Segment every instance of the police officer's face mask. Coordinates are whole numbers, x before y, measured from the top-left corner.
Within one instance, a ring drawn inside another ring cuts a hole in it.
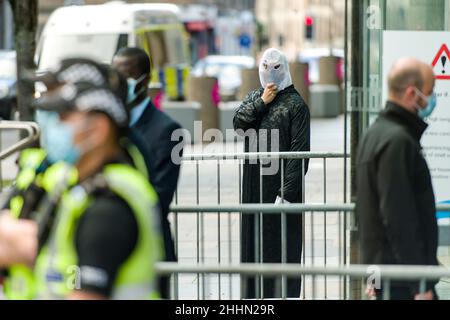
[[[276,85],[279,91],[281,91],[288,87],[292,85],[292,81],[290,73],[289,66],[286,56],[280,51],[272,48],[265,51],[261,60],[259,67],[259,75],[261,84],[264,89],[268,84],[272,83]]]
[[[36,115],[36,119],[42,130],[41,141],[42,146],[46,151],[48,156],[48,160],[52,163],[63,161],[69,164],[74,165],[78,162],[83,155],[92,149],[92,145],[89,140],[89,138],[77,145],[75,143],[75,135],[84,131],[90,131],[86,129],[85,124],[69,124],[61,121],[58,114],[54,112],[42,111],[38,111]]]

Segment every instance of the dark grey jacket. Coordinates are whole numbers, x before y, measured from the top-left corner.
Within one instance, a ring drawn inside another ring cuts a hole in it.
[[[245,151],[263,151],[267,152],[276,151],[283,152],[304,151],[310,151],[310,115],[308,106],[294,87],[290,86],[279,93],[272,103],[266,106],[262,100],[263,88],[258,89],[250,93],[243,102],[235,114],[234,119],[234,129],[246,131],[250,129],[256,130],[257,134],[246,140]],[[284,162],[284,199],[295,204],[301,202],[302,188],[302,172],[306,174],[308,167],[308,161],[305,161],[305,168],[302,169],[302,160],[290,160]],[[259,172],[260,168],[258,164],[251,164],[246,160],[244,167],[243,190],[243,203],[259,203]],[[278,195],[281,196],[281,169],[276,174],[263,176],[263,197],[262,202],[273,203]],[[274,150],[271,129],[279,129],[279,148]],[[265,150],[261,150],[261,146],[266,146]],[[267,135],[263,130],[267,130]]]
[[[421,151],[420,139],[427,127],[426,123],[416,116],[394,103],[388,102],[385,110],[381,112],[380,116],[364,137],[360,144],[357,160],[357,206],[356,210],[359,226],[361,246],[361,263],[368,264],[437,265],[438,232],[436,216],[435,201],[429,169]],[[417,286],[413,285],[411,289],[417,293]],[[430,283],[428,287],[432,287],[435,283]]]
[[[250,93],[236,112],[234,119],[234,130],[254,130],[254,135],[250,134],[245,143],[245,151],[275,151],[285,152],[310,150],[310,117],[309,108],[295,88],[291,86],[278,93],[273,102],[266,106],[262,100],[263,89],[261,88]],[[272,171],[270,175],[264,175],[262,179],[262,200],[260,196],[260,163],[255,164],[245,160],[243,176],[243,191],[242,202],[247,203],[274,203],[277,196],[283,195],[286,200],[293,203],[300,203],[302,199],[302,174],[307,172],[308,160],[303,167],[302,160],[285,160],[284,165],[284,189],[281,193],[281,169]],[[281,215],[264,216],[262,224],[262,230],[255,230],[255,215],[243,215],[241,227],[242,236],[241,251],[241,261],[245,263],[257,262],[255,258],[255,236],[262,234],[263,242],[263,262],[272,263],[281,263]],[[287,262],[299,264],[301,260],[302,244],[302,223],[301,214],[288,216],[286,220],[286,230]],[[264,279],[264,298],[280,298],[281,294],[278,287],[273,279]],[[254,278],[249,278],[243,281],[244,297],[250,299],[258,297]],[[300,297],[300,281],[296,279],[289,279],[287,283],[287,291],[288,297],[296,298]],[[278,138],[271,135],[271,129],[279,130],[279,150],[274,150],[272,138]],[[263,163],[263,171],[269,167],[276,168],[273,163],[267,166]]]

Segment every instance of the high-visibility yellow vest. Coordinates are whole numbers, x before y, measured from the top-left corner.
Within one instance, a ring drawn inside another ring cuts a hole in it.
[[[36,292],[36,288],[33,276],[33,271],[30,267],[23,265],[15,265],[8,268],[8,276],[5,281],[3,287],[5,296],[9,299],[14,300],[25,300],[32,299]],[[24,191],[35,181],[38,185],[43,174],[38,174],[37,171],[42,164],[46,157],[46,153],[43,149],[31,148],[23,151],[20,156],[19,161],[19,173],[16,179],[15,187],[19,192],[19,193]],[[22,209],[24,201],[23,196],[19,194],[11,199],[9,204],[11,213],[14,217],[18,218]]]
[[[158,222],[156,221],[157,199],[156,193],[143,175],[129,166],[120,164],[112,164],[105,167],[100,177],[106,182],[107,188],[125,201],[133,211],[138,227],[138,238],[136,246],[131,254],[119,269],[113,286],[112,299],[156,299],[160,297],[157,288],[157,276],[154,268],[155,262],[162,260],[163,244]],[[95,199],[81,185],[77,185],[64,193],[57,211],[55,223],[47,243],[41,251],[36,261],[35,274],[37,285],[37,296],[44,299],[65,298],[76,288],[79,281],[80,270],[78,266],[78,259],[75,246],[75,235],[80,218]],[[43,185],[47,187],[55,186],[60,174],[56,172],[51,172],[44,174]]]
[[[38,169],[42,164],[46,157],[46,153],[44,149],[32,148],[22,151],[19,161],[19,173],[16,179],[16,189],[20,191],[25,191],[33,182],[47,191],[50,192],[53,187],[52,183],[48,182],[48,178],[46,179],[47,183],[43,185],[43,179],[44,173],[37,173]],[[30,267],[22,265],[15,265],[8,268],[8,276],[5,281],[3,286],[3,290],[6,297],[11,300],[29,300],[35,298],[37,287],[34,278],[33,270]],[[138,149],[132,144],[127,144],[125,147],[132,159],[138,171],[148,179],[148,172],[142,155]],[[22,195],[19,194],[10,200],[10,208],[13,216],[18,217],[22,209],[24,200]],[[48,176],[58,175],[65,165],[60,163],[49,168],[51,172]],[[74,185],[77,180],[76,170],[74,168],[68,185]]]

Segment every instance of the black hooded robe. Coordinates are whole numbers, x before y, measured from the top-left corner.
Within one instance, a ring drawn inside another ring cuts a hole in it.
[[[252,129],[256,129],[256,134],[247,134],[245,141],[245,152],[305,152],[310,151],[310,115],[308,106],[293,85],[277,94],[276,98],[267,107],[262,100],[263,88],[257,89],[249,94],[236,112],[234,118],[234,130],[242,130],[248,133]],[[260,198],[260,164],[246,160],[244,164],[243,177],[243,203],[275,203],[277,196],[281,196],[281,168],[274,175],[263,175],[262,202]],[[281,263],[281,214],[279,215],[265,215],[262,222],[263,230],[263,263]],[[291,203],[302,203],[302,172],[306,174],[308,167],[308,160],[304,161],[305,167],[303,172],[301,160],[284,160],[284,188],[283,195],[285,200]],[[258,262],[255,258],[255,230],[259,233],[254,220],[259,221],[259,213],[242,216],[241,235],[241,262],[246,263]],[[302,223],[301,214],[296,215],[287,215],[287,263],[301,263],[302,233]],[[264,298],[281,298],[281,281],[265,278],[263,283],[264,291]],[[243,289],[243,298],[251,299],[260,297],[256,279],[251,277],[242,281]],[[297,279],[288,279],[287,284],[287,290],[288,298],[300,298],[301,281]],[[273,146],[273,136],[271,129],[279,129],[279,150]],[[269,166],[263,163],[263,169]]]

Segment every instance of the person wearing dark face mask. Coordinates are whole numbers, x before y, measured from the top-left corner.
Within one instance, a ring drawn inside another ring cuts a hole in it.
[[[234,129],[238,132],[249,134],[254,143],[250,143],[247,138],[245,144],[245,152],[267,151],[272,152],[304,152],[310,150],[310,115],[308,106],[292,84],[287,57],[277,49],[268,49],[262,57],[259,68],[261,87],[249,93],[235,113],[234,120]],[[302,203],[302,180],[308,169],[308,161],[296,160],[284,160],[284,171],[279,169],[275,174],[262,176],[262,198],[260,198],[260,165],[245,161],[243,175],[242,198],[244,203]],[[242,233],[241,262],[246,263],[262,262],[267,263],[282,263],[281,228],[281,215],[263,216],[262,227],[263,257],[255,262],[255,255],[258,251],[255,236],[260,237],[255,227],[256,215],[242,215]],[[302,220],[300,215],[287,215],[286,256],[286,263],[300,263],[302,247]],[[257,287],[258,283],[255,278],[248,278],[243,283],[244,298],[278,298],[282,296],[280,282],[270,278],[264,279],[263,285],[264,289],[261,295]],[[287,297],[292,298],[300,298],[300,280],[290,278],[287,282]],[[278,148],[274,144],[273,129],[278,131]],[[266,146],[265,150],[251,150],[251,145]],[[256,131],[256,136],[251,135],[251,131]],[[284,178],[280,175],[284,172]]]
[[[357,159],[357,195],[356,212],[358,220],[360,240],[361,263],[369,265],[437,265],[438,230],[436,216],[435,200],[429,168],[423,155],[420,140],[428,125],[424,120],[431,115],[437,104],[434,92],[435,78],[431,67],[413,58],[404,58],[397,61],[389,73],[389,100],[376,121],[367,132],[360,143]],[[426,285],[426,294],[419,294],[419,282],[392,282],[390,288],[390,297],[395,300],[412,299],[424,299],[428,300],[437,298],[434,288],[436,281],[428,281]],[[368,295],[382,298],[383,288],[368,288]]]
[[[112,66],[128,81],[128,107],[130,111],[130,120],[129,124],[132,130],[138,133],[144,140],[147,153],[146,158],[152,162],[149,169],[150,180],[160,198],[164,241],[166,252],[166,261],[176,261],[174,244],[168,219],[169,207],[174,195],[178,181],[180,166],[172,160],[172,150],[178,145],[179,141],[172,141],[171,137],[173,132],[182,127],[163,112],[156,109],[147,94],[147,90],[150,79],[151,69],[150,60],[146,52],[139,48],[123,48],[117,52],[113,59]],[[161,282],[161,290],[163,298],[169,298],[169,277],[164,277]]]

